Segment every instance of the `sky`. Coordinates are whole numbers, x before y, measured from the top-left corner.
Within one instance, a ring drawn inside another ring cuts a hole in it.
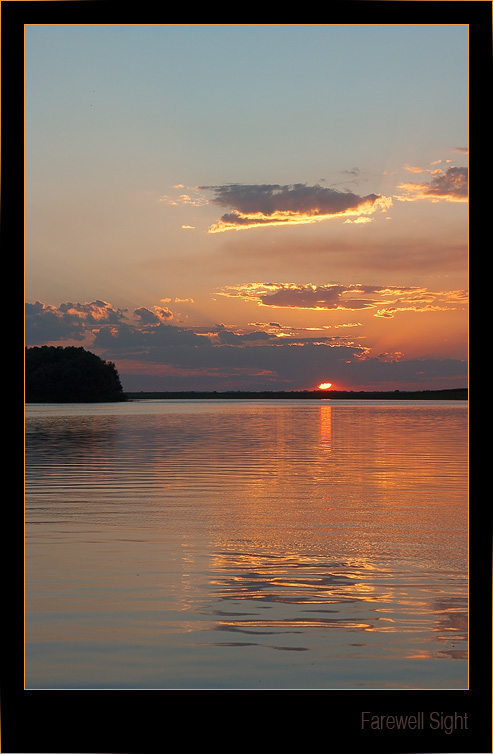
[[[466,387],[468,380],[468,24],[234,24],[26,25],[25,37],[25,344],[82,346],[116,365],[125,391],[176,390],[312,390],[324,381],[337,390],[413,390]]]

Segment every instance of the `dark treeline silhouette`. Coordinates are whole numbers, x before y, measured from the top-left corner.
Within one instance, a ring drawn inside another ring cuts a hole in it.
[[[42,346],[25,348],[25,402],[103,402],[124,400],[121,382],[115,365],[80,347]]]
[[[216,391],[203,391],[129,392],[124,394],[127,400],[146,399],[276,399],[297,399],[306,400],[313,399],[317,400],[324,399],[346,399],[361,400],[365,399],[402,400],[468,400],[468,388],[414,391],[338,391],[334,390],[292,391],[226,391],[222,392]]]

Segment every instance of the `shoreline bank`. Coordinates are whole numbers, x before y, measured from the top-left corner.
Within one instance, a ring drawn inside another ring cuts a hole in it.
[[[330,390],[296,391],[156,391],[124,392],[124,400],[143,400],[147,399],[162,400],[214,399],[218,400],[229,399],[263,399],[280,400],[284,399],[317,400],[363,400],[367,399],[372,400],[468,400],[468,388],[456,388],[458,389],[412,391],[335,391]]]

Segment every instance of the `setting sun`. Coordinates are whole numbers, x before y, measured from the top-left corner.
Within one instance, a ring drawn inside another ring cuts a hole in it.
[[[318,385],[318,389],[322,390],[326,390],[330,388],[332,385],[332,383],[328,382],[323,382]]]

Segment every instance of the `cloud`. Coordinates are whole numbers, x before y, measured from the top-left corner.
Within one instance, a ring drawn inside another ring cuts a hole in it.
[[[165,298],[161,299],[162,304],[163,303],[167,303],[171,302],[176,303],[194,303],[194,299],[192,298],[182,298],[176,297],[174,298]]]
[[[346,224],[363,224],[367,223],[372,222],[372,219],[368,217],[359,217],[354,220],[352,219],[347,219],[343,222]]]
[[[254,301],[260,306],[295,309],[326,310],[348,310],[352,311],[377,308],[383,304],[394,306],[394,313],[399,310],[416,311],[433,307],[441,310],[455,308],[459,305],[464,306],[468,298],[465,291],[431,292],[424,288],[414,287],[381,286],[353,284],[348,285],[334,284],[321,285],[288,283],[250,283],[236,286],[225,286],[216,293],[226,297],[238,297],[248,301]],[[396,308],[395,304],[400,304],[401,309]],[[382,312],[378,316],[386,316]]]
[[[259,331],[239,335],[226,329],[216,333],[216,337],[203,337],[183,328],[162,324],[144,332],[128,325],[101,330],[97,335],[92,347],[105,358],[115,362],[123,379],[127,364],[131,374],[137,374],[142,385],[142,363],[148,375],[155,373],[160,377],[161,389],[302,389],[315,387],[329,370],[334,371],[343,364],[365,354],[363,347],[336,339],[319,342],[312,341],[280,342],[275,336]]]
[[[125,323],[118,327],[102,328],[96,332],[93,344],[95,348],[106,348],[115,346],[137,352],[145,359],[145,355],[153,350],[156,354],[162,349],[189,347],[199,347],[203,345],[207,338],[196,333],[191,329],[176,326],[162,322],[158,322],[145,327]]]
[[[271,341],[271,337],[266,331],[256,331],[248,333],[236,333],[230,330],[222,329],[217,334],[217,339],[220,344],[241,345],[245,345],[254,343],[258,344],[259,343]]]
[[[334,346],[347,345],[349,341],[338,337],[327,337],[324,332],[331,326],[305,328],[281,325],[279,321],[251,322],[254,331],[221,324],[211,328],[197,328],[172,325],[173,314],[166,306],[140,307],[133,310],[133,322],[127,314],[127,310],[116,308],[107,302],[98,300],[88,303],[62,303],[57,307],[39,302],[27,303],[25,309],[25,342],[27,346],[70,341],[85,342],[104,349],[115,344],[137,350],[190,347],[199,348],[215,346],[253,347],[278,346],[281,339],[300,345],[319,343]],[[218,291],[217,295],[253,302],[262,307],[290,310],[337,311],[373,311],[373,317],[389,319],[403,312],[425,313],[465,310],[468,302],[468,294],[465,290],[431,291],[425,288],[352,284],[346,285],[331,283],[323,285],[269,282],[226,286]],[[301,333],[309,330],[320,332],[317,337],[300,337]],[[357,323],[347,324],[336,327],[354,327]],[[162,298],[161,303],[170,301]]]
[[[393,318],[397,313],[404,312],[411,312],[425,313],[439,311],[451,311],[457,309],[457,307],[423,304],[425,305],[413,305],[397,307],[389,307],[385,309],[378,310],[374,315],[375,317],[384,318]]]
[[[60,305],[59,310],[63,315],[80,319],[90,324],[111,323],[116,323],[121,321],[125,316],[125,310],[119,309],[115,309],[110,303],[100,300],[96,300],[92,302],[81,304],[79,303],[75,304],[68,302]]]
[[[430,171],[426,168],[421,167],[423,166],[410,165],[406,164],[405,166],[404,164],[404,169],[409,172],[415,173],[419,174],[424,172],[428,172]]]
[[[145,307],[141,307],[134,310],[134,313],[139,320],[145,325],[150,325],[159,324],[160,322],[164,322],[173,318],[173,313],[166,307],[155,306],[153,312]]]
[[[325,188],[319,185],[309,186],[302,184],[283,185],[275,184],[249,185],[241,184],[230,184],[218,186],[200,186],[200,190],[213,192],[212,204],[231,208],[232,212],[224,214],[218,221],[209,228],[209,232],[213,233],[257,227],[277,225],[307,224],[336,217],[370,215],[378,210],[385,211],[391,206],[393,199],[376,194],[360,196],[350,192],[344,192],[331,188]]]
[[[426,183],[402,183],[397,188],[407,193],[404,195],[395,197],[401,201],[413,201],[421,199],[436,201],[442,200],[453,202],[466,202],[468,199],[468,167],[450,167],[445,173],[439,169],[432,172],[434,176],[430,182]],[[418,168],[413,170],[418,173]]]
[[[101,300],[97,300],[89,303],[63,303],[58,306],[46,305],[38,301],[33,304],[28,302],[25,307],[25,339],[26,345],[36,345],[64,340],[83,341],[89,333],[103,325],[118,325],[126,320],[126,310],[113,308],[111,304]]]
[[[423,313],[464,310],[468,303],[468,293],[463,290],[435,292],[429,291],[425,289],[416,289],[416,293],[410,291],[408,295],[397,297],[393,303],[397,303],[401,306],[387,306],[386,308],[380,309],[372,316],[379,318],[393,318],[397,314],[403,312],[410,312]]]
[[[394,389],[406,382],[416,388],[424,388],[436,383],[440,386],[461,387],[467,383],[467,363],[456,359],[421,359],[405,360],[400,353],[396,358],[385,353],[370,358],[370,349],[357,343],[342,341],[271,341],[264,337],[262,344],[258,339],[259,333],[253,333],[250,340],[241,337],[231,338],[225,332],[223,341],[198,336],[172,325],[160,325],[152,332],[142,333],[125,326],[101,331],[94,346],[102,350],[101,357],[115,362],[126,390],[142,389],[169,390],[294,390],[313,389],[322,381],[328,380],[341,389]]]
[[[195,196],[188,193],[182,193],[175,197],[171,197],[167,194],[159,196],[158,202],[174,206],[182,205],[183,204],[198,207],[202,206],[208,203],[208,200],[203,196],[198,193],[198,188],[188,189],[195,192]],[[175,189],[185,189],[183,185],[179,184],[172,187]],[[184,227],[193,227],[191,226],[181,226]]]

